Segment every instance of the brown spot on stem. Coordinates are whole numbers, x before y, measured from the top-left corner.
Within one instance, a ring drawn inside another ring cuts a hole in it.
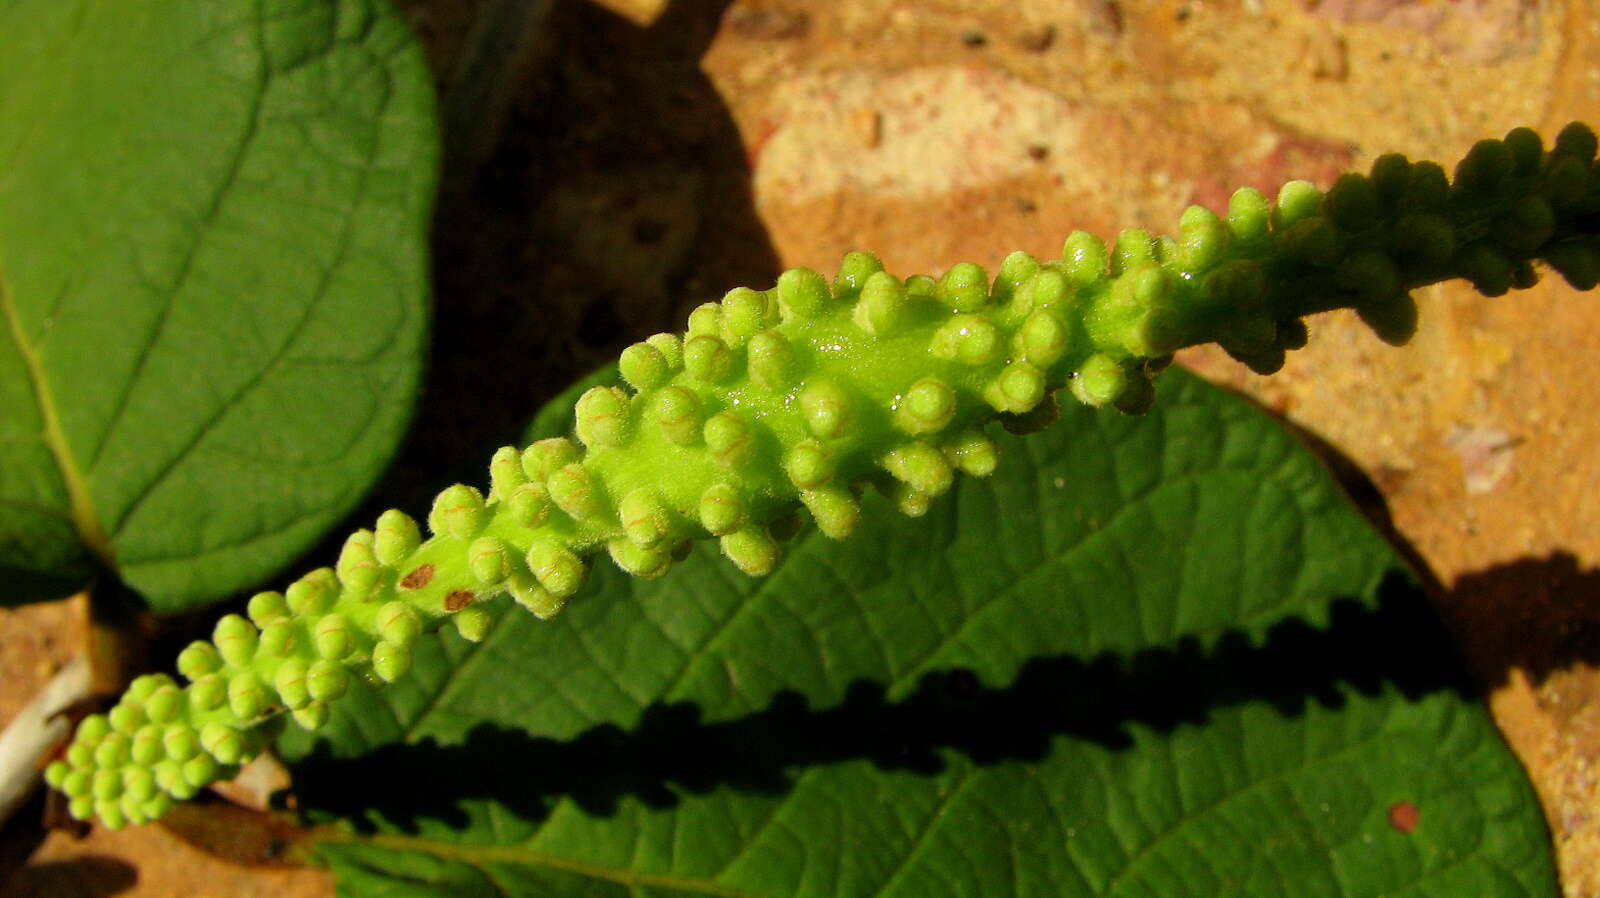
[[[1420,816],[1418,808],[1410,801],[1399,801],[1390,806],[1388,810],[1388,819],[1391,826],[1399,832],[1408,834],[1415,830],[1419,822]]]
[[[409,573],[400,581],[399,586],[404,589],[415,590],[426,586],[432,579],[435,567],[431,564],[423,564]]]
[[[444,599],[444,609],[448,612],[458,611],[470,605],[474,600],[475,596],[473,592],[465,590],[451,591]]]

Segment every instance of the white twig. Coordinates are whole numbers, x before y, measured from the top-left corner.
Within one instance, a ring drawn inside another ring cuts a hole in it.
[[[52,717],[59,711],[88,697],[92,685],[88,659],[80,656],[59,671],[0,734],[0,825],[6,823],[28,798],[41,779],[41,759],[67,735],[69,723],[66,719]]]

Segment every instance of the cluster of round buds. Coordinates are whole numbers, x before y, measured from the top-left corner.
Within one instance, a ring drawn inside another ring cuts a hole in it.
[[[1354,307],[1385,341],[1404,342],[1416,323],[1411,288],[1460,275],[1490,294],[1533,283],[1532,260],[1542,258],[1583,290],[1600,280],[1600,183],[1592,131],[1574,124],[1547,151],[1525,128],[1475,147],[1449,180],[1436,164],[1382,156],[1367,175],[1344,175],[1325,194],[1303,181],[1285,185],[1274,204],[1248,187],[1233,194],[1225,218],[1196,205],[1183,214],[1176,238],[1125,229],[1110,246],[1083,231],[1069,235],[1057,260],[1012,253],[992,276],[977,264],[957,264],[938,277],[894,278],[870,253],[849,253],[831,282],[809,268],[787,270],[770,290],[737,289],[693,311],[685,334],[658,334],[625,349],[618,364],[623,386],[594,386],[575,403],[574,435],[496,451],[486,492],[460,484],[440,492],[422,530],[407,514],[391,510],[347,541],[334,568],[313,571],[280,593],[261,593],[178,659],[186,687],[163,677],[142,677],[108,716],[88,718],[48,780],[70,796],[72,813],[113,825],[150,819],[262,750],[284,711],[305,727],[320,727],[354,675],[381,684],[406,673],[418,635],[449,618],[463,638],[482,639],[491,622],[483,602],[503,592],[540,618],[552,617],[582,585],[590,558],[604,551],[621,569],[640,577],[661,577],[697,539],[714,538],[733,565],[756,577],[772,571],[802,509],[828,538],[846,538],[860,521],[863,490],[876,488],[907,515],[920,515],[964,473],[983,478],[997,467],[997,446],[984,429],[994,421],[1022,433],[1050,423],[1059,390],[1088,405],[1142,412],[1154,397],[1151,379],[1182,346],[1214,340],[1257,371],[1273,371],[1308,338],[1303,316],[1335,307]]]

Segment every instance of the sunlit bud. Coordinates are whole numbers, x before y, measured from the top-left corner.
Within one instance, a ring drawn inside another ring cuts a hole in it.
[[[575,405],[575,429],[578,437],[587,447],[607,446],[614,447],[623,444],[627,425],[629,401],[627,395],[617,387],[595,386],[584,392]]]
[[[698,505],[698,509],[702,525],[713,535],[725,535],[743,526],[745,519],[744,505],[738,493],[732,486],[725,484],[715,484],[707,489],[702,495]]]
[[[397,509],[391,509],[381,514],[375,526],[374,551],[379,563],[386,565],[395,565],[407,558],[420,544],[420,532],[414,519]]]

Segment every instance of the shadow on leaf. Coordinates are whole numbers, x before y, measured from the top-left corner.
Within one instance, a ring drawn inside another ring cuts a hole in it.
[[[722,787],[781,795],[806,768],[865,760],[882,769],[933,775],[945,766],[945,752],[955,751],[982,765],[1043,759],[1057,738],[1084,740],[1116,751],[1132,747],[1136,727],[1163,731],[1206,724],[1213,710],[1263,702],[1285,715],[1301,714],[1309,703],[1340,708],[1348,688],[1370,696],[1388,688],[1411,700],[1446,689],[1466,696],[1472,690],[1433,610],[1409,578],[1394,571],[1382,583],[1375,606],[1344,598],[1332,602],[1326,628],[1293,617],[1275,626],[1260,645],[1231,630],[1208,648],[1193,638],[1126,656],[1107,653],[1087,659],[1064,654],[1033,658],[1007,686],[987,687],[968,669],[932,671],[903,699],[891,700],[880,683],[858,679],[838,706],[815,710],[795,691],[780,692],[765,709],[743,717],[708,723],[695,702],[649,705],[632,729],[600,724],[569,740],[552,739],[487,723],[474,727],[463,744],[442,745],[433,740],[380,748],[357,759],[334,759],[325,743],[295,767],[301,803],[359,821],[369,811],[409,829],[422,817],[467,826],[462,800],[491,799],[528,820],[544,819],[556,799],[568,797],[590,815],[611,816],[630,795],[654,809],[674,806],[681,792],[703,794]]]

